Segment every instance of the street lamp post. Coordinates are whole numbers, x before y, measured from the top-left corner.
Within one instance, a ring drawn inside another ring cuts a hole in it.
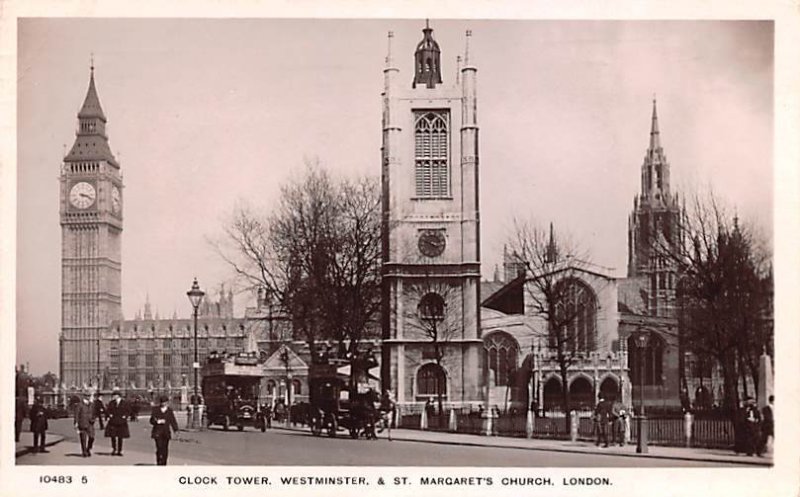
[[[199,399],[198,388],[198,371],[200,366],[199,362],[198,351],[197,333],[198,329],[197,324],[199,306],[205,294],[200,288],[196,278],[195,277],[192,286],[187,295],[193,307],[194,341],[193,383],[193,390],[191,427],[195,429],[199,428],[200,422],[199,417],[199,408],[198,403]]]
[[[644,358],[648,344],[650,335],[649,331],[639,330],[633,334],[635,344],[637,351],[639,366],[639,378],[640,402],[639,411],[637,419],[637,448],[636,452],[644,454],[648,453],[648,446],[647,419],[645,414],[644,399]]]

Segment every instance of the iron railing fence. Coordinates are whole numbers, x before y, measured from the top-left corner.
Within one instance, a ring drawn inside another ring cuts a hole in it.
[[[713,448],[731,448],[734,443],[733,423],[727,419],[694,419],[692,423],[690,444],[694,447]],[[685,419],[676,417],[648,417],[648,440],[651,444],[669,446],[686,446],[687,442]],[[533,419],[532,434],[533,438],[548,439],[570,439],[570,430],[563,416],[556,417],[537,417]],[[527,437],[527,414],[503,415],[492,419],[492,436]],[[464,410],[456,410],[457,433],[483,434],[485,422],[481,412]],[[595,425],[592,417],[584,414],[578,417],[578,438],[582,440],[593,440],[595,436]],[[446,410],[444,414],[427,416],[428,430],[435,431],[450,431],[450,411]],[[410,429],[420,429],[421,414],[403,414],[400,419],[400,427]],[[630,418],[630,442],[635,443],[638,436],[638,426],[635,418]]]

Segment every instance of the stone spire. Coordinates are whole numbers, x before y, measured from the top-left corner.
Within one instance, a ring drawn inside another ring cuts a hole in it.
[[[660,141],[657,111],[656,100],[657,99],[653,98],[653,103],[651,123],[649,150],[651,153],[661,148]]]
[[[144,313],[143,318],[146,320],[152,320],[152,316],[151,305],[149,299],[149,293],[147,293],[146,296],[146,301],[144,305]]]
[[[550,226],[549,237],[548,244],[546,249],[545,262],[552,264],[557,262],[558,258],[558,252],[555,240],[553,223],[551,221]]]
[[[100,103],[95,83],[93,61],[90,70],[90,77],[88,90],[82,106],[78,113],[78,129],[76,133],[76,139],[68,154],[64,158],[64,162],[74,162],[105,161],[115,167],[119,166],[110,148],[105,128],[107,120]]]
[[[641,177],[642,184],[641,193],[641,201],[648,203],[660,203],[668,199],[670,190],[670,175],[669,164],[663,150],[661,145],[656,102],[654,97],[653,102],[649,143],[642,166]]]
[[[423,40],[418,43],[415,53],[415,74],[412,87],[416,88],[417,84],[424,85],[428,88],[435,88],[436,85],[442,83],[440,60],[440,49],[438,44],[433,38],[432,34],[433,30],[430,28],[428,20],[426,18],[426,25],[423,31]]]

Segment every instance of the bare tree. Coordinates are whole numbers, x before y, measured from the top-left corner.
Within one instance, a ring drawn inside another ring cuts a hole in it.
[[[423,359],[432,359],[437,366],[438,373],[442,375],[436,377],[436,395],[439,414],[443,413],[444,387],[440,382],[445,382],[444,373],[448,348],[451,341],[459,336],[462,331],[462,326],[460,293],[455,286],[458,282],[431,276],[430,272],[423,271],[421,275],[407,281],[403,286],[407,304],[403,310],[403,321],[407,330],[412,334],[422,338],[430,343],[429,348],[423,352]],[[419,267],[426,268],[425,264]]]
[[[679,274],[678,295],[681,340],[686,348],[699,356],[714,358],[721,370],[724,388],[724,408],[732,416],[739,403],[739,386],[747,391],[747,376],[751,377],[754,385],[758,385],[758,358],[763,351],[772,352],[772,282],[771,255],[763,239],[752,226],[741,225],[736,215],[730,215],[713,193],[695,195],[681,217],[679,245],[664,243],[665,237],[656,237],[653,242],[658,255],[676,265]]]
[[[554,354],[562,380],[561,402],[568,427],[570,422],[570,395],[567,383],[569,369],[587,352],[595,349],[595,335],[586,329],[582,318],[588,306],[595,305],[582,284],[578,283],[575,277],[579,271],[589,266],[569,237],[557,237],[551,223],[549,232],[531,223],[515,220],[513,234],[509,244],[514,262],[522,271],[518,277],[523,278],[526,297],[525,314],[539,319],[544,325],[534,330],[545,347]]]
[[[370,333],[380,305],[380,199],[377,181],[371,178],[351,180],[333,178],[317,164],[308,164],[303,177],[283,186],[278,206],[270,216],[259,215],[250,208],[238,208],[224,230],[223,242],[216,244],[217,251],[248,289],[265,289],[291,319],[293,332],[305,339],[314,355],[318,340],[333,340],[342,354],[358,355],[358,343]]]

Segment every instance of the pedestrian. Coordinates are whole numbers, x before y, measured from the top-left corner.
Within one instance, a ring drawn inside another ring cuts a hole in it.
[[[23,397],[17,397],[15,404],[15,442],[19,442],[22,430],[24,420],[28,415],[28,409],[26,399]]]
[[[128,418],[130,415],[130,407],[127,401],[122,398],[119,389],[115,388],[112,394],[112,399],[106,407],[105,411],[108,417],[105,432],[105,436],[111,438],[112,446],[112,455],[122,456],[123,442],[124,438],[130,438],[130,434],[128,422]]]
[[[160,396],[160,405],[153,408],[150,417],[150,424],[153,426],[150,437],[154,439],[156,447],[156,465],[167,465],[169,443],[171,438],[171,432],[179,433],[179,428],[173,411],[169,406],[169,398],[166,396]]]
[[[46,431],[48,428],[48,422],[46,410],[42,404],[40,396],[36,396],[33,405],[31,406],[29,414],[30,418],[30,430],[33,434],[33,452],[35,453],[39,452],[42,453],[49,452],[45,450],[46,437]]]
[[[76,406],[74,416],[74,425],[79,434],[82,452],[82,457],[91,457],[91,449],[92,451],[95,436],[94,423],[94,409],[87,394],[83,394],[80,401]]]
[[[140,407],[140,399],[136,398],[138,399],[135,399],[131,408],[131,413],[130,420],[134,422],[138,422],[138,418]]]
[[[430,420],[435,414],[435,406],[432,398],[428,398],[427,403],[426,401],[425,407],[426,413],[429,419]]]
[[[266,425],[266,428],[271,428],[272,426],[272,421],[273,415],[272,408],[270,403],[266,403],[264,406],[264,413]]]
[[[625,440],[625,419],[628,414],[622,402],[615,400],[612,404],[612,417],[613,421],[612,444],[617,443],[621,446],[624,446]]]
[[[745,402],[743,420],[744,434],[743,445],[744,451],[749,456],[756,454],[760,456],[763,452],[761,430],[761,415],[758,409],[755,401],[752,397],[748,397]]]
[[[594,412],[595,430],[596,437],[595,441],[597,447],[603,441],[603,447],[609,447],[608,438],[609,425],[611,420],[611,407],[601,394],[600,396]]]
[[[768,404],[762,408],[762,431],[764,452],[771,452],[774,441],[774,395],[770,395],[768,399]]]
[[[93,403],[94,413],[95,418],[98,422],[98,425],[101,430],[104,429],[104,425],[105,407],[100,394],[98,393]]]

